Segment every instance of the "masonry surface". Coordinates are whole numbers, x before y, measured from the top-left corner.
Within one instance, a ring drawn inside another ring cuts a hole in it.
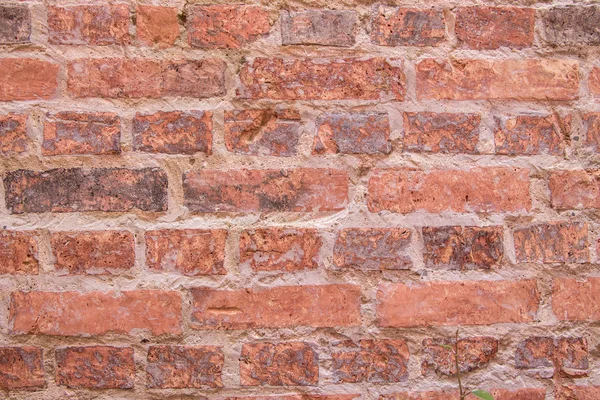
[[[600,400],[600,6],[592,0],[408,0],[379,3],[367,0],[242,1],[238,3],[172,0],[114,1],[3,0],[0,7],[0,397],[12,400],[114,399],[457,400],[457,369],[468,387],[490,390],[497,400]],[[456,344],[460,350],[458,369],[446,346]]]

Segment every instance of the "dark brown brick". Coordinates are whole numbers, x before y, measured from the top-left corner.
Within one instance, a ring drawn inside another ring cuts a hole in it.
[[[39,267],[38,256],[38,246],[36,236],[30,232],[24,231],[5,231],[0,231],[0,275],[5,274],[38,274]]]
[[[282,45],[313,45],[347,47],[351,47],[355,41],[357,18],[356,12],[349,10],[314,10],[316,9],[297,12],[282,11],[281,17]]]
[[[408,8],[392,8],[380,5],[375,7],[373,13],[371,23],[371,40],[374,44],[389,46],[431,46],[436,45],[445,40],[445,26],[443,10],[432,10]]]
[[[18,390],[43,388],[45,385],[45,380],[43,362],[43,349],[37,347],[25,346],[23,347],[0,347],[0,389],[7,390]]]
[[[26,43],[30,41],[31,27],[31,17],[29,7],[25,5],[20,5],[15,4],[11,5],[4,5],[0,6],[0,44],[5,44]]]
[[[589,254],[588,231],[588,227],[586,223],[573,222],[574,223],[562,222],[557,223],[539,224],[515,229],[513,235],[517,262],[560,263],[582,263],[589,262],[590,258]]]
[[[600,45],[600,32],[597,27],[600,23],[600,6],[586,6],[572,5],[574,6],[556,7],[544,10],[540,10],[542,26],[546,42],[555,46],[567,46]]]
[[[413,152],[436,153],[460,153],[473,154],[477,153],[476,147],[479,141],[479,128],[481,119],[480,115],[469,114],[435,113],[427,112],[404,112],[404,132],[403,141],[404,151]]]
[[[531,116],[521,115],[521,116],[502,118],[496,116],[495,121],[496,126],[494,134],[495,138],[496,154],[515,155],[534,155],[538,154],[563,155],[571,130],[571,117],[560,118],[554,115],[546,116]]]
[[[466,373],[487,366],[496,355],[498,351],[498,340],[492,337],[470,337],[458,340],[458,362],[460,373]],[[422,374],[425,375],[429,372],[434,372],[445,375],[451,376],[457,374],[456,362],[454,353],[456,342],[452,341],[425,339],[422,344],[425,356],[422,363]],[[451,345],[452,349],[446,348]]]
[[[316,122],[317,133],[314,140],[313,149],[313,154],[334,154],[338,153],[351,154],[389,154],[392,148],[389,138],[390,134],[390,127],[387,114],[381,113],[338,113],[334,114],[326,114],[319,117]]]
[[[17,114],[12,113],[4,115],[0,115],[0,155],[5,156],[11,156],[23,153],[29,148],[29,141],[27,133],[27,122],[28,116],[24,114]]]

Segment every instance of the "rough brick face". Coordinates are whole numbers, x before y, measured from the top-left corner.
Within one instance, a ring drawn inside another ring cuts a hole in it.
[[[136,9],[136,25],[137,39],[144,44],[150,46],[156,46],[161,48],[165,48],[173,45],[179,35],[179,26],[177,12],[177,8],[171,7],[154,6],[148,5],[138,5]]]
[[[534,320],[539,304],[539,295],[535,280],[505,281],[432,282],[416,284],[392,283],[380,285],[377,295],[377,316],[379,325],[385,327],[411,327],[433,325],[484,325],[511,322],[529,322]]]
[[[243,344],[240,362],[240,378],[242,386],[313,386],[317,384],[319,379],[319,362],[317,353],[310,344],[301,342],[288,342],[284,343],[261,343]]]
[[[285,229],[272,228],[243,231],[240,238],[240,263],[249,265],[255,271],[298,271],[308,269],[314,269],[318,267],[318,258],[322,245],[322,240],[317,231],[313,229],[300,230],[291,228]]]
[[[373,270],[387,270],[410,269],[412,265],[412,261],[408,254],[412,235],[410,230],[389,228],[385,229],[371,228],[349,228],[338,231],[333,252],[333,261],[338,268],[353,268],[366,271]]]
[[[350,47],[355,43],[355,39],[357,18],[356,12],[348,10],[305,10],[307,11],[295,12],[284,11],[281,15],[282,45],[315,45],[345,47]]]
[[[120,119],[115,113],[96,113],[92,114],[71,112],[63,112],[47,116],[44,127],[42,147],[42,154],[47,156],[60,155],[87,154],[116,154],[121,152],[120,140],[121,136]]]
[[[457,371],[454,352],[457,348],[458,354],[458,364],[460,373],[466,373],[487,366],[496,355],[498,351],[498,340],[492,337],[470,337],[452,342],[442,340],[426,339],[422,343],[424,355],[422,366],[422,372],[424,376],[430,371],[449,376],[456,375]]]
[[[12,156],[23,153],[27,150],[29,146],[28,143],[29,141],[27,133],[27,115],[10,113],[5,115],[0,115],[0,155],[5,156]]]
[[[479,128],[481,120],[480,115],[422,112],[404,112],[404,125],[403,148],[404,152],[431,153],[458,153],[475,154],[479,138]]]
[[[338,153],[351,154],[388,154],[392,148],[389,140],[390,132],[389,120],[386,114],[378,113],[361,113],[337,114],[327,114],[320,117],[316,120],[317,132],[314,140],[313,149],[313,154],[334,154]]]
[[[600,386],[563,386],[561,387],[557,387],[555,397],[556,400],[594,400],[600,397]]]
[[[57,232],[51,234],[51,246],[55,260],[54,268],[58,271],[70,274],[116,274],[124,272],[132,268],[135,262],[134,237],[129,231],[99,231],[71,232]]]
[[[189,388],[216,388],[223,387],[221,376],[224,362],[224,354],[220,348],[212,346],[184,346],[161,345],[150,347],[148,351],[146,371],[146,383],[148,388],[156,388],[165,389],[172,388],[176,389]]]
[[[321,169],[296,169],[292,170],[236,170],[224,171],[212,170],[192,171],[185,173],[183,178],[185,205],[193,212],[242,212],[304,211],[334,211],[343,209],[347,202],[348,180],[346,173],[341,171]]]
[[[132,389],[134,385],[135,370],[134,359],[134,349],[130,347],[92,346],[88,347],[72,347],[60,348],[56,350],[56,370],[57,384],[75,388],[107,389],[111,388],[126,389]]]
[[[550,116],[520,116],[504,118],[495,118],[496,125],[494,133],[495,138],[496,154],[515,155],[533,155],[538,154],[563,155],[566,144],[566,140],[570,137],[571,127],[571,117],[560,118],[556,116],[552,115]]]
[[[384,210],[405,214],[421,210],[436,213],[447,211],[462,212],[515,212],[528,210],[531,206],[528,171],[520,168],[511,168],[492,167],[466,170],[443,170],[424,171],[404,169],[391,169],[375,170],[369,179],[367,201],[370,212],[378,212]]]
[[[458,389],[456,392],[448,391],[407,392],[401,393],[388,394],[380,396],[379,400],[460,400]],[[544,400],[546,397],[546,389],[529,388],[512,390],[504,389],[500,389],[488,390],[495,400]],[[465,398],[468,400],[478,400],[474,395],[469,395]]]
[[[36,237],[32,232],[22,231],[2,231],[0,234],[0,275],[5,274],[13,274],[17,275],[26,274],[37,274],[39,269],[38,254],[38,242]]]
[[[500,47],[521,48],[532,46],[534,38],[534,24],[535,10],[528,8],[504,7],[464,7],[457,10],[456,15],[455,32],[458,40],[469,48],[480,50],[495,49]]]
[[[18,170],[6,174],[4,181],[7,208],[14,214],[29,213],[95,211],[121,212],[137,209],[144,211],[165,211],[167,207],[167,176],[161,169],[147,168],[139,170],[132,170],[115,168],[111,169],[96,169],[86,170],[74,168],[72,169],[55,169],[47,171],[36,171]]]
[[[600,21],[600,7],[596,6],[568,6],[566,7],[555,7],[541,11],[541,18],[545,39],[549,44],[555,46],[578,45],[596,45],[600,44],[600,33],[597,28]]]
[[[376,44],[386,46],[429,46],[436,45],[445,40],[445,24],[443,10],[432,10],[408,8],[393,8],[382,6],[375,6],[373,11],[371,23],[371,41]]]
[[[517,262],[560,263],[583,263],[590,262],[588,236],[588,226],[584,223],[554,223],[550,224],[540,224],[522,228],[515,229],[513,236]]]
[[[363,339],[357,343],[347,340],[336,344],[332,353],[333,373],[333,379],[336,383],[347,382],[392,383],[406,381],[408,377],[408,361],[410,356],[408,346],[404,340],[396,339],[387,339],[377,340]]]
[[[69,336],[106,334],[110,332],[123,333],[130,333],[135,330],[146,330],[155,335],[181,333],[181,294],[174,291],[146,290],[110,292],[105,293],[97,292],[84,293],[72,292],[15,292],[11,295],[10,308],[10,325],[12,334],[35,334]]]
[[[154,153],[179,154],[193,154],[199,152],[211,154],[212,150],[212,134],[213,128],[211,112],[195,111],[197,112],[160,112],[152,114],[136,114],[133,123],[133,147],[135,151]]]
[[[43,362],[43,349],[38,347],[24,346],[26,347],[0,347],[0,389],[5,390],[17,390],[42,388],[45,384]]]
[[[212,275],[225,275],[224,261],[225,242],[227,235],[226,230],[201,230],[187,229],[185,230],[164,230],[150,231],[146,233],[146,262],[150,270],[168,272],[174,271],[189,276]]]
[[[557,278],[553,280],[552,307],[554,313],[559,320],[568,321],[596,321],[600,320],[600,307],[598,307],[598,299],[600,299],[600,278],[588,278],[584,280],[577,280],[573,278]]]
[[[59,67],[57,64],[37,59],[29,58],[2,58],[0,61],[0,101],[4,102],[9,101],[34,100],[41,99],[51,99],[54,95],[58,86],[57,78]]]
[[[594,67],[590,73],[589,78],[589,83],[588,81],[590,93],[594,96],[600,96],[600,68],[596,67]]]
[[[354,285],[321,285],[319,286],[284,286],[261,290],[218,290],[207,288],[197,288],[191,289],[193,300],[192,322],[194,327],[200,329],[245,329],[253,327],[278,328],[300,326],[329,327],[358,325],[360,321],[360,290]]]
[[[31,27],[31,16],[28,6],[24,5],[4,5],[0,7],[0,44],[9,44],[26,43],[30,41]]]
[[[583,121],[584,129],[586,136],[584,143],[585,146],[591,149],[596,153],[600,153],[600,113],[588,113],[583,115]]]
[[[559,210],[578,209],[587,208],[596,209],[600,208],[600,173],[596,170],[566,170],[562,171],[558,170],[551,173],[548,179],[552,207]]]
[[[541,378],[550,378],[555,374],[559,373],[565,376],[575,377],[587,375],[587,371],[589,367],[588,358],[588,348],[586,339],[579,337],[563,337],[555,339],[548,337],[531,337],[519,343],[515,352],[515,366],[520,369],[536,370]]]

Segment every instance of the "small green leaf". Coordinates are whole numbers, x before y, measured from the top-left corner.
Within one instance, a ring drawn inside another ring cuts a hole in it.
[[[471,393],[478,398],[484,400],[494,400],[494,398],[489,392],[482,390],[475,390],[471,392]]]
[[[453,350],[453,347],[449,345],[443,344],[441,344],[441,348],[442,347],[446,349]]]

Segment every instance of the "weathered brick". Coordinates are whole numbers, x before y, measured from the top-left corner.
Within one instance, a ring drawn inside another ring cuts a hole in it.
[[[127,231],[90,231],[80,232],[72,231],[70,232],[57,232],[51,234],[51,245],[53,254],[56,260],[54,264],[54,269],[71,274],[118,274],[133,268],[135,261],[135,243],[133,235]]]
[[[0,44],[5,44],[26,43],[30,41],[31,27],[31,15],[28,6],[24,5],[4,5],[0,6]]]
[[[383,58],[321,60],[303,59],[261,58],[255,58],[251,62],[244,64],[239,75],[241,85],[238,89],[237,94],[239,98],[258,99],[263,98],[277,100],[375,100],[390,97],[400,100],[404,100],[405,88],[405,77],[402,67],[393,66]]]
[[[556,46],[591,45],[600,45],[600,33],[597,28],[600,23],[600,7],[596,6],[583,6],[575,5],[564,7],[555,7],[544,10],[540,10],[541,20],[546,43]]]
[[[457,343],[454,341],[427,339],[423,340],[423,352],[425,356],[422,363],[422,374],[425,375],[430,371],[445,375],[452,376],[457,374],[456,361],[454,352],[457,347],[458,359],[458,365],[460,373],[466,373],[487,366],[496,355],[498,351],[498,340],[492,337],[481,336],[459,339]],[[452,349],[446,348],[451,345]]]
[[[92,58],[75,60],[68,63],[68,72],[67,89],[70,94],[76,97],[137,98],[185,97],[202,98],[214,97],[225,93],[224,74],[226,67],[225,61],[218,59],[184,60],[180,59],[110,58]]]
[[[5,156],[11,156],[23,153],[27,150],[29,146],[28,143],[29,141],[27,133],[27,122],[28,116],[25,114],[19,114],[9,113],[11,114],[0,115],[0,155]]]
[[[254,396],[232,397],[227,397],[223,400],[352,400],[361,396],[358,394],[343,394],[321,395],[301,394],[296,395],[289,395],[267,396]]]
[[[30,232],[26,231],[8,231],[4,230],[0,232],[0,275],[5,274],[38,274],[39,267],[38,256],[38,245],[36,236]]]
[[[188,7],[187,26],[190,47],[206,49],[236,49],[254,41],[270,32],[269,11],[258,6],[248,5],[200,5]]]
[[[210,170],[192,171],[185,173],[183,179],[184,203],[192,212],[229,212],[322,211],[336,211],[344,208],[348,200],[348,178],[346,172],[339,170],[302,168],[290,170]]]
[[[112,388],[125,389],[132,389],[134,385],[135,372],[134,349],[130,347],[91,346],[89,347],[74,347],[58,348],[55,353],[56,361],[56,380],[58,385],[63,385],[73,388],[108,389]]]
[[[80,168],[71,169],[56,169],[45,171],[16,170],[6,174],[4,180],[7,207],[13,214],[28,213],[102,211],[121,212],[137,209],[144,211],[167,211],[167,177],[165,172],[157,168],[148,168],[136,170],[113,168],[84,170]]]
[[[48,41],[53,44],[79,45],[83,44],[94,45],[125,45],[129,43],[129,7],[125,4],[116,4],[112,5],[81,5],[61,7],[55,6],[48,6]]]
[[[319,378],[319,363],[318,354],[310,344],[302,342],[285,342],[283,343],[251,343],[243,345],[240,360],[240,377],[242,386],[313,386],[318,384]]]
[[[181,333],[181,306],[182,300],[180,292],[153,290],[138,290],[134,291],[112,292],[103,293],[99,292],[80,293],[76,292],[15,292],[11,294],[9,322],[11,334],[35,334],[69,336],[106,334],[111,332],[120,333],[129,333],[140,330],[147,330],[154,335]]]
[[[338,268],[353,268],[361,270],[387,270],[410,269],[413,264],[408,253],[412,235],[410,230],[399,228],[347,228],[338,232],[334,247],[333,261]]]
[[[555,339],[548,337],[532,337],[524,340],[518,344],[515,354],[515,364],[518,369],[534,369],[538,371],[538,376],[545,378],[550,378],[554,375],[559,373],[566,376],[576,377],[586,375],[589,367],[587,339],[580,337],[563,337]]]
[[[297,12],[282,11],[281,16],[281,32],[283,45],[317,45],[326,46],[349,47],[353,46],[355,42],[357,19],[357,15],[355,11],[347,10],[318,10],[314,9]]]
[[[436,45],[445,40],[445,23],[443,10],[439,9],[428,10],[424,9],[404,8],[393,8],[380,5],[376,5],[373,10],[371,21],[371,41],[376,44],[387,46],[431,46]]]
[[[406,381],[408,377],[409,350],[405,341],[400,339],[380,339],[376,340],[364,339],[356,343],[351,340],[346,340],[336,344],[331,355],[332,359],[333,378],[334,382],[349,382],[390,383]]]
[[[146,384],[147,388],[159,388],[163,389],[170,388],[180,389],[185,388],[202,388],[206,387],[215,388],[223,387],[221,376],[224,362],[224,355],[221,348],[212,346],[188,346],[158,345],[149,347],[147,358],[146,373],[147,373]]]
[[[248,289],[236,290],[220,290],[208,288],[194,288],[190,290],[193,297],[192,327],[199,329],[237,329],[260,328],[279,328],[300,326],[323,327],[352,326],[360,323],[360,291],[358,287],[350,285],[323,285],[319,286],[283,286],[259,290]]]
[[[186,112],[174,111],[172,112],[160,112],[152,114],[143,114],[137,113],[133,121],[133,147],[135,151],[154,153],[179,154],[193,154],[197,152],[212,153],[212,133],[213,129],[212,118],[212,112],[198,111]]]
[[[600,69],[599,67],[595,67],[590,71],[588,84],[590,92],[593,96],[600,96]]]
[[[169,7],[146,5],[137,5],[136,12],[136,29],[137,39],[144,44],[150,46],[157,46],[161,48],[173,46],[179,34],[179,26],[177,12],[177,8],[173,7]]]
[[[389,138],[390,134],[390,127],[387,114],[383,113],[336,113],[322,115],[317,119],[316,124],[317,133],[314,140],[313,149],[313,154],[333,154],[337,153],[354,154],[387,154],[391,152],[392,148]]]
[[[150,270],[161,271],[175,271],[188,276],[213,275],[225,275],[224,261],[225,243],[228,231],[219,229],[210,230],[190,229],[183,230],[158,230],[146,232],[146,261]]]
[[[117,154],[121,152],[120,140],[121,136],[120,119],[115,113],[91,113],[62,112],[47,116],[44,125],[42,148],[42,154],[48,156],[68,154]]]
[[[475,281],[404,283],[392,283],[380,285],[377,295],[377,313],[378,325],[385,327],[409,327],[439,325],[488,325],[498,323],[530,322],[534,320],[539,306],[539,296],[536,281],[531,280],[499,281]]]
[[[583,144],[592,150],[596,153],[600,153],[600,113],[587,113],[583,115],[582,121],[584,130],[586,138]]]
[[[529,170],[518,168],[486,167],[488,168],[472,168],[468,170],[437,170],[427,171],[404,169],[389,169],[375,170],[369,179],[367,199],[369,210],[375,212],[386,210],[404,214],[422,210],[434,213],[438,213],[446,211],[463,212],[516,212],[531,209],[531,200],[529,190]]]
[[[552,207],[559,210],[589,208],[596,209],[600,208],[600,172],[597,170],[560,170],[551,172],[549,178],[549,185]]]
[[[0,61],[0,101],[13,101],[30,100],[51,99],[56,92],[58,83],[57,78],[59,68],[58,64],[31,58],[2,58]]]
[[[520,115],[520,116],[501,118],[495,116],[495,128],[494,132],[495,140],[495,150],[496,154],[512,155],[533,155],[538,154],[563,155],[571,130],[571,117],[567,116],[562,119],[555,115],[543,116],[536,116]]]
[[[296,155],[300,132],[300,115],[297,111],[289,109],[283,110],[261,109],[225,111],[225,121],[224,125],[225,135],[225,143],[228,150],[235,153],[252,155],[291,156]]]
[[[501,226],[480,227],[470,226],[466,227],[456,226],[445,226],[443,227],[423,227],[422,231],[424,246],[423,254],[424,262],[427,267],[438,269],[443,268],[454,270],[463,270],[484,268],[488,269],[499,264],[503,257],[503,234]]]
[[[470,48],[479,50],[496,49],[500,47],[519,48],[529,47],[533,44],[534,34],[535,10],[531,8],[503,7],[465,7],[458,9],[456,13],[455,32],[458,40]]]
[[[591,277],[584,280],[578,280],[571,278],[557,278],[553,280],[552,307],[554,313],[559,320],[566,321],[596,321],[600,320],[600,278],[595,278]]]
[[[273,228],[242,231],[240,239],[240,263],[249,265],[255,271],[296,271],[308,269],[316,269],[318,265],[318,258],[322,245],[322,240],[316,229]]]
[[[572,222],[561,222],[555,223],[539,224],[516,229],[513,234],[517,262],[560,263],[583,263],[590,262],[588,236],[588,227],[586,223]]]
[[[479,140],[479,128],[481,120],[481,115],[469,114],[436,113],[426,112],[404,112],[404,133],[403,140],[404,151],[424,153],[456,153],[477,154],[476,148]]]
[[[43,361],[43,349],[38,347],[25,346],[21,347],[0,347],[0,389],[5,390],[14,390],[43,388],[45,384]]]
[[[600,386],[558,386],[555,391],[555,400],[595,400],[600,398]]]
[[[579,66],[577,61],[558,59],[526,59],[522,60],[512,59],[496,61],[480,59],[465,59],[447,60],[425,59],[417,64],[417,95],[418,99],[461,100],[510,99],[521,100],[573,100],[579,97]]]
[[[379,400],[460,400],[459,392],[458,391],[445,391],[409,392],[388,394],[379,396]],[[542,388],[525,388],[512,390],[504,389],[496,389],[488,390],[495,400],[544,400],[546,397],[546,389]],[[471,394],[470,394],[464,399],[469,400],[477,400],[478,398]]]

